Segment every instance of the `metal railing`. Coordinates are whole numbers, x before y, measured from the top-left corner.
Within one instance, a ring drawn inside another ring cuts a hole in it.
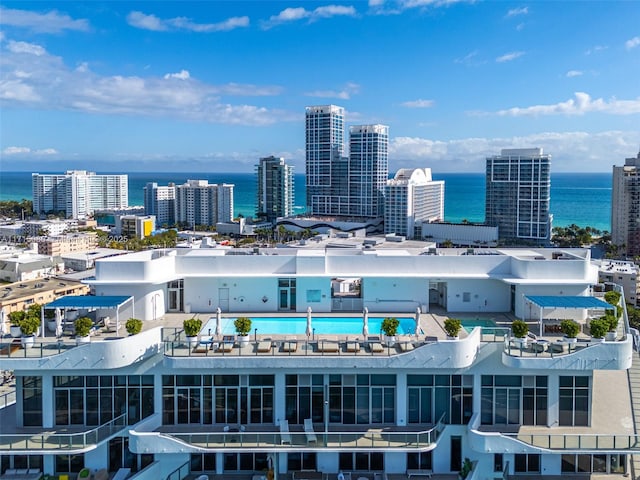
[[[208,449],[290,449],[303,450],[334,449],[377,450],[398,449],[424,451],[435,448],[438,438],[444,429],[443,416],[438,423],[428,430],[419,432],[404,432],[377,430],[354,431],[350,432],[314,431],[311,437],[308,432],[301,432],[289,431],[282,434],[278,431],[264,432],[238,431],[239,432],[177,433],[164,432],[161,434],[175,438],[187,444]]]
[[[640,452],[640,436],[636,435],[587,434],[522,434],[500,433],[505,436],[534,447],[550,450],[569,451],[604,451],[627,452],[631,453]]]
[[[181,480],[185,478],[190,474],[190,461],[187,461],[175,470],[169,474],[166,478],[166,480]]]
[[[45,432],[33,434],[0,434],[0,452],[20,451],[39,450],[37,451],[50,450],[63,451],[77,450],[81,450],[97,445],[101,442],[122,430],[127,426],[127,414],[125,413],[106,423],[85,432],[71,433],[65,433]]]
[[[17,390],[13,389],[0,395],[0,409],[6,408],[7,407],[16,403],[16,391]]]
[[[69,341],[65,342],[60,340],[44,342],[40,341],[36,341],[30,346],[26,348],[22,346],[20,339],[14,339],[11,341],[4,341],[0,342],[0,358],[10,358],[14,359],[25,358],[41,358],[60,354],[78,346],[75,341]]]
[[[302,340],[294,339],[264,340],[258,339],[249,341],[243,345],[237,341],[210,339],[192,345],[186,339],[172,340],[164,340],[163,345],[164,355],[171,357],[219,357],[280,356],[342,356],[349,357],[366,355],[377,357],[398,355],[435,342],[417,338],[396,340],[392,345],[387,343],[383,340],[367,340],[357,339],[340,340],[319,338]]]

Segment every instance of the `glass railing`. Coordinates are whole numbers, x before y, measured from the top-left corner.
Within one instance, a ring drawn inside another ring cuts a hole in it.
[[[6,408],[7,407],[16,403],[16,391],[17,390],[13,389],[0,395],[0,409]]]
[[[104,424],[85,432],[71,433],[57,433],[45,432],[33,434],[0,434],[0,452],[39,450],[62,450],[66,451],[75,450],[81,450],[96,445],[127,427],[126,418],[126,413]]]
[[[427,450],[435,447],[438,439],[444,429],[444,425],[441,421],[429,430],[418,432],[385,431],[384,429],[371,429],[363,431],[343,432],[326,431],[303,432],[269,432],[233,431],[209,433],[163,433],[188,444],[203,448],[217,449],[222,448],[246,449],[265,448],[283,448],[308,449],[329,448],[370,449],[374,448],[416,450]]]
[[[302,355],[315,356],[344,356],[348,357],[368,355],[373,356],[390,356],[409,352],[415,349],[433,342],[427,342],[420,339],[398,339],[393,345],[389,345],[382,340],[330,340],[326,339],[306,340],[295,339],[291,340],[261,340],[259,336],[257,340],[251,340],[242,346],[237,340],[209,339],[202,340],[195,344],[190,344],[186,339],[173,341],[167,340],[163,341],[164,354],[171,357],[211,357],[230,356],[234,357],[243,356],[298,356]]]
[[[0,358],[9,358],[13,359],[30,358],[39,358],[57,355],[78,346],[74,340],[70,341],[47,341],[49,342],[36,341],[30,346],[26,348],[22,346],[20,337],[16,339],[6,339],[0,342]]]
[[[569,342],[562,340],[558,340],[554,342],[543,339],[518,339],[509,335],[504,341],[504,352],[508,355],[516,357],[538,358],[552,358],[572,354],[594,345],[602,343],[598,341],[578,340],[574,342]]]
[[[516,434],[502,433],[502,435],[532,446],[550,450],[573,451],[581,450],[596,451],[640,451],[640,436],[636,435],[585,434],[524,434],[520,433]]]

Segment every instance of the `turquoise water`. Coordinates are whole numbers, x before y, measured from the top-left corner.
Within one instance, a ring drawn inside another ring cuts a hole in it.
[[[462,319],[461,322],[463,327],[468,334],[476,327],[486,327],[484,328],[493,327],[497,327],[496,323],[492,320],[488,319],[477,318],[475,319]]]
[[[551,201],[550,210],[554,217],[554,226],[567,226],[574,223],[583,227],[588,226],[610,231],[612,177],[611,173],[551,173]],[[148,182],[155,181],[160,185],[165,185],[169,182],[183,183],[188,179],[206,179],[213,183],[225,182],[234,184],[234,215],[254,216],[256,207],[256,176],[250,173],[199,173],[136,172],[128,173],[129,197],[129,205],[143,205],[143,187]],[[434,172],[434,180],[445,180],[445,220],[449,222],[460,222],[465,219],[471,222],[483,222],[485,203],[485,173],[470,173],[440,174]],[[31,172],[9,172],[3,171],[0,176],[0,200],[9,200],[32,199]],[[295,190],[294,210],[297,214],[305,212],[305,176],[298,173],[295,177]]]
[[[251,334],[253,335],[256,328],[259,335],[271,334],[292,335],[306,335],[307,320],[306,315],[301,317],[262,317],[252,318],[252,327]],[[315,335],[361,335],[363,327],[363,317],[320,317],[312,316],[312,326],[315,330]],[[415,319],[406,318],[398,318],[400,324],[398,334],[413,334],[415,330]],[[368,317],[368,330],[371,335],[379,335],[383,317]],[[222,318],[221,323],[222,335],[230,335],[235,334],[234,322],[235,318]],[[201,331],[204,334],[214,334],[216,325],[216,318],[211,316]]]

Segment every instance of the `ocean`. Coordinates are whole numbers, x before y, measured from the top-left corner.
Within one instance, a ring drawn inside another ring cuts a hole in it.
[[[551,175],[551,211],[554,216],[553,226],[567,226],[573,223],[582,227],[589,226],[602,230],[610,231],[612,177],[611,173],[556,173]],[[247,217],[255,215],[256,201],[256,182],[254,173],[154,173],[136,172],[129,174],[129,205],[143,205],[143,188],[147,182],[156,182],[160,185],[165,185],[170,182],[180,184],[189,179],[207,179],[211,183],[234,183],[234,213]],[[433,174],[434,180],[445,180],[445,220],[449,222],[460,222],[464,220],[471,222],[483,222],[485,203],[485,173]],[[30,172],[1,172],[0,177],[0,200],[32,199]],[[295,178],[295,213],[305,213],[305,176],[299,173]]]

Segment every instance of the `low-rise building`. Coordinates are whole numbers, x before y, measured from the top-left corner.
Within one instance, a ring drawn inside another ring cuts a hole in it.
[[[23,228],[24,235],[31,237],[50,235],[54,236],[63,234],[69,227],[66,221],[59,220],[40,220],[36,221],[24,221]]]
[[[60,257],[56,257],[36,254],[22,253],[0,259],[0,280],[7,282],[22,282],[35,279],[52,276],[64,272],[64,262]]]
[[[66,295],[84,295],[88,294],[90,290],[89,286],[80,282],[50,277],[39,279],[17,282],[0,286],[0,310],[4,309],[5,314],[15,311],[22,311],[27,309],[31,305],[35,303],[44,304]]]
[[[96,233],[77,233],[75,234],[62,235],[56,236],[38,237],[34,240],[38,245],[38,253],[51,256],[58,256],[73,252],[81,252],[95,249],[98,244],[98,239]]]
[[[125,250],[114,249],[108,248],[97,248],[90,251],[74,252],[66,253],[62,255],[66,270],[72,270],[78,272],[88,270],[95,267],[95,261],[100,259],[122,254],[129,253]]]
[[[141,239],[152,235],[156,228],[156,219],[155,215],[124,215],[122,216],[116,216],[116,222],[114,234],[129,238],[139,238]]]
[[[633,305],[637,305],[638,291],[638,275],[640,268],[634,262],[608,259],[603,259],[596,263],[598,266],[598,278],[600,283],[614,283],[620,285],[623,289],[626,302]]]
[[[496,246],[499,238],[498,226],[479,225],[475,224],[431,223],[423,222],[421,228],[422,238],[435,242],[439,245],[448,242],[455,246]]]

